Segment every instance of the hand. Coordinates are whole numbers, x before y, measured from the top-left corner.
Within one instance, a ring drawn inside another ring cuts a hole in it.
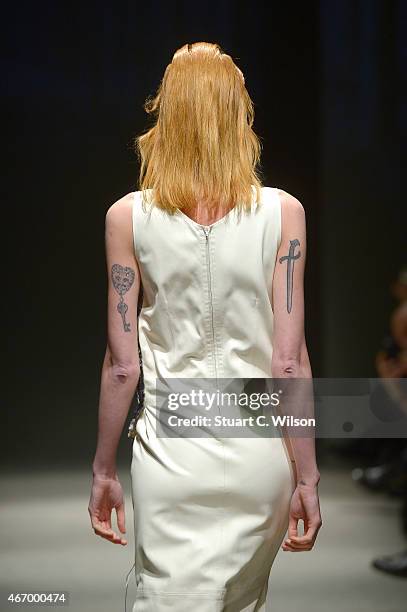
[[[111,513],[113,508],[116,508],[117,520],[117,526],[121,533],[125,533],[125,514],[123,493],[121,485],[117,477],[112,478],[96,475],[94,475],[90,499],[88,509],[90,516],[92,526],[96,535],[98,535],[116,544],[126,545],[127,541],[115,533],[111,524]]]
[[[318,531],[322,525],[319,502],[317,484],[303,484],[299,482],[292,496],[289,514],[289,519],[288,536],[281,547],[285,551],[298,552],[311,550],[314,545]],[[304,535],[298,535],[298,522],[301,518],[304,523]]]

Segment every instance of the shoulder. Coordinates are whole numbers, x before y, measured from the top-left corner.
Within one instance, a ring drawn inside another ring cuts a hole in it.
[[[110,223],[120,223],[128,220],[128,217],[131,213],[135,195],[135,192],[130,192],[116,201],[107,209],[106,214],[106,221]]]
[[[281,189],[277,189],[281,205],[281,234],[283,242],[287,239],[291,241],[294,235],[299,239],[304,249],[305,248],[306,236],[306,220],[304,207],[298,198],[288,192]]]
[[[133,238],[132,237],[132,213],[134,197],[134,192],[131,192],[122,197],[109,206],[105,215],[105,237],[109,244],[125,244],[131,247]]]
[[[304,217],[305,215],[304,207],[298,198],[281,188],[268,186],[263,186],[262,189],[263,197],[264,202],[274,204],[279,203],[282,217]]]
[[[303,206],[299,199],[285,190],[279,188],[275,188],[279,198],[281,204],[281,208],[283,216],[297,218],[301,218],[305,217],[305,211]]]

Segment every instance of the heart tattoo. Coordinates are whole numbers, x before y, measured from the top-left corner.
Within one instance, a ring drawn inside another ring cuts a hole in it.
[[[111,271],[111,276],[113,285],[115,289],[120,296],[120,301],[117,306],[117,309],[122,318],[123,326],[125,332],[131,332],[130,324],[126,320],[126,314],[128,310],[128,307],[123,298],[123,295],[132,287],[135,277],[135,273],[133,269],[129,267],[123,267],[119,264],[113,264]]]

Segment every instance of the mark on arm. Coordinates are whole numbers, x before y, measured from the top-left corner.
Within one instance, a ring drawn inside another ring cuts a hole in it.
[[[297,246],[300,246],[300,243],[298,239],[293,239],[295,240],[290,240],[290,245],[288,255],[279,258],[279,263],[287,262],[287,312],[290,313],[292,309],[293,283],[294,271],[294,264],[297,259],[301,256],[301,252],[294,253]]]
[[[113,285],[115,289],[120,296],[120,300],[117,306],[117,310],[122,317],[123,327],[125,332],[131,332],[130,324],[126,320],[126,314],[128,310],[128,305],[124,302],[123,296],[132,287],[135,277],[135,271],[129,267],[123,267],[119,264],[113,264],[111,270],[111,276]]]

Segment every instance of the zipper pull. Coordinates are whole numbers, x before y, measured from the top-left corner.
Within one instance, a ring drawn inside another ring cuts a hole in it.
[[[206,239],[208,239],[211,228],[210,226],[202,226],[203,228],[204,234],[205,232]]]

